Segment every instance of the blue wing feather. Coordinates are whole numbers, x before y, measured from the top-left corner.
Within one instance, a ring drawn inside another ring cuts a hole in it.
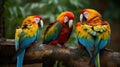
[[[15,40],[15,47],[16,51],[19,45],[19,40]]]
[[[91,39],[91,40],[83,38],[79,38],[79,41],[83,46],[91,48],[94,43],[94,40]]]
[[[91,58],[92,56],[92,55],[91,51],[90,51],[93,46],[94,42],[95,41],[91,39],[91,40],[83,38],[79,38],[78,41],[79,41],[78,44],[80,42],[86,49],[88,52],[90,56]]]
[[[32,37],[26,36],[28,37],[23,37],[26,35],[25,32],[21,32],[21,34],[19,36],[19,40],[15,40],[15,47],[17,50],[16,54],[17,58],[17,67],[22,67],[23,62],[24,58],[24,56],[26,48],[30,46],[31,44],[32,43],[38,39],[39,29],[36,33],[36,35]]]
[[[98,45],[100,45],[100,49],[102,49],[109,43],[110,39],[110,37],[106,40],[101,40],[100,44]]]
[[[34,42],[36,38],[35,36],[33,37],[28,37],[20,39],[20,46],[18,47],[22,48],[26,48],[30,46],[30,44]]]

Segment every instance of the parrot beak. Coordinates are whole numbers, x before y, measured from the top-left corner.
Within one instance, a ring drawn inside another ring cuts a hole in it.
[[[82,23],[83,15],[83,14],[80,14],[80,20]]]
[[[68,23],[69,28],[71,28],[73,25],[73,20],[71,18]]]
[[[44,26],[43,21],[44,20],[40,20],[39,23],[40,27],[43,28],[43,24]]]
[[[82,22],[86,22],[87,20],[87,18],[82,14],[80,14],[80,21]]]
[[[42,20],[38,18],[33,19],[35,20],[38,25],[42,28],[43,28],[43,20]]]
[[[73,19],[69,19],[66,15],[64,18],[65,25],[66,24],[70,29],[73,25]]]

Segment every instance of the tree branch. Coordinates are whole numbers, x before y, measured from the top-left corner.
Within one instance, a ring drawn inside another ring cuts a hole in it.
[[[89,55],[84,50],[76,48],[76,49],[65,48],[61,47],[52,46],[48,45],[44,45],[40,46],[40,44],[37,44],[31,48],[27,48],[29,49],[26,51],[25,57],[24,64],[42,63],[43,62],[43,58],[47,57],[56,60],[63,62],[65,64],[70,67],[87,67],[91,66],[92,67],[93,65],[94,64],[89,65],[88,63],[90,59],[89,60]],[[14,42],[8,41],[6,42],[4,42],[0,43],[0,64],[15,64],[15,60],[14,62],[12,59],[15,53]],[[103,50],[101,54],[101,67],[116,67],[120,66],[120,53],[107,50]]]

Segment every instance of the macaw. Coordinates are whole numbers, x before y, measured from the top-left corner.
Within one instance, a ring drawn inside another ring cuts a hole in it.
[[[36,16],[38,15],[34,16],[28,16],[23,22],[20,28],[16,29],[15,36],[15,41],[16,55],[15,55],[17,58],[17,63],[16,67],[22,67],[23,63],[24,56],[26,48],[27,48],[34,44],[35,43],[39,36],[40,30],[39,32],[40,26],[42,29],[43,25],[43,21],[41,16]]]
[[[55,45],[60,44],[61,46],[65,46],[64,45],[68,40],[71,34],[73,27],[74,14],[72,12],[66,11],[67,12],[62,12],[57,18],[55,23],[51,23],[46,29],[44,35],[43,44],[48,44]]]
[[[111,33],[111,31],[109,23],[107,21],[103,21],[102,18],[101,14],[97,11],[93,9],[84,9],[80,11],[80,22],[78,22],[77,21],[75,30],[76,36],[76,40],[78,43],[80,47],[81,48],[85,48],[88,53],[89,54],[91,58],[90,62],[92,61],[94,62],[96,67],[100,67],[100,51],[105,48],[105,47],[108,43],[110,39]]]
[[[69,11],[64,11],[66,12],[63,12],[57,17],[56,22],[49,24],[50,25],[46,28],[43,39],[43,44],[58,45],[58,44],[62,46],[63,47],[65,47],[65,44],[68,40],[71,34],[73,27],[74,14],[73,13]],[[49,58],[49,60],[48,58],[46,63],[46,60],[43,64],[43,67],[53,67],[55,61],[54,60]],[[58,62],[57,66],[59,64]]]

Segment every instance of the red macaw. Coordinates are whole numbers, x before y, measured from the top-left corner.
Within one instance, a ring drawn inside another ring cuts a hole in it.
[[[63,46],[64,46],[64,45],[68,40],[71,34],[73,27],[74,14],[72,12],[66,11],[67,12],[62,12],[57,18],[56,22],[55,23],[51,23],[47,28],[45,31],[43,42],[43,44],[48,44],[55,45],[59,44]]]
[[[103,21],[102,18],[101,14],[95,10],[93,9],[83,9],[82,11],[81,9],[80,16],[80,20],[81,22],[76,23],[76,27],[75,31],[76,35],[76,39],[81,48],[85,48],[89,54],[91,58],[92,61],[94,61],[96,67],[100,67],[100,51],[105,48],[105,47],[108,43],[110,39],[111,31],[109,23],[107,21]]]
[[[71,34],[73,27],[74,14],[72,12],[66,11],[64,12],[62,12],[57,18],[55,23],[51,23],[46,29],[44,35],[43,44],[47,44],[54,45],[60,44],[61,46],[65,46],[65,44],[68,40]],[[45,60],[48,60],[43,63],[43,67],[53,67],[53,66],[55,62],[55,60],[49,58]],[[58,62],[57,66],[59,64]]]
[[[39,36],[40,31],[39,30],[40,27],[43,27],[43,22],[41,17],[39,16],[28,16],[23,22],[23,23],[20,28],[16,29],[15,38],[15,45],[16,51],[17,63],[16,67],[22,67],[23,63],[24,56],[26,48],[28,48],[30,45],[35,43]]]

